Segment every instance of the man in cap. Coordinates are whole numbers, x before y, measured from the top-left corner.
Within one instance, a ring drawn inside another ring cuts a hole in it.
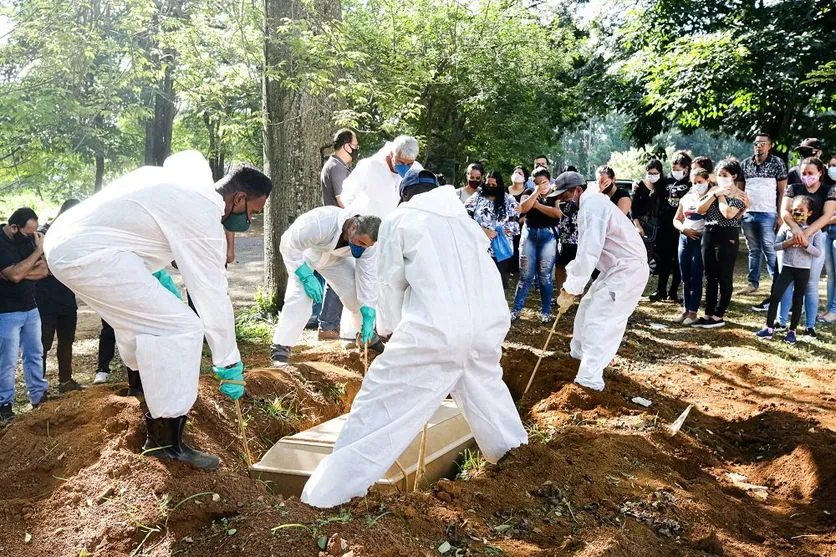
[[[583,292],[594,270],[598,270],[600,274],[581,301],[577,311],[570,348],[572,357],[581,361],[575,383],[597,391],[604,389],[603,372],[619,348],[629,317],[634,311],[647,283],[649,272],[645,247],[629,219],[597,186],[581,193],[586,183],[578,172],[564,172],[556,178],[555,191],[562,203],[572,201],[578,204],[578,246],[576,258],[567,266],[567,276],[557,301],[560,312],[565,312]]]
[[[823,155],[823,144],[818,138],[805,138],[795,150],[799,156],[799,162],[807,158],[813,157],[821,159]],[[800,165],[796,165],[788,170],[787,185],[802,184],[801,174],[799,168]],[[829,178],[825,174],[825,179]]]
[[[451,186],[439,186],[433,172],[411,170],[400,184],[402,203],[381,225],[378,253],[379,293],[378,331],[392,335],[385,351],[371,364],[333,451],[318,466],[305,486],[301,501],[319,507],[332,507],[364,494],[371,485],[381,478],[426,424],[449,393],[461,409],[485,458],[493,463],[511,449],[527,442],[527,436],[503,378],[500,363],[502,342],[510,326],[498,270],[488,254],[489,243],[481,228],[468,215]]]

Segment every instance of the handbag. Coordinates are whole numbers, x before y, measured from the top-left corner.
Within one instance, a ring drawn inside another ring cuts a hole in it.
[[[505,261],[513,256],[513,246],[509,238],[504,233],[503,227],[498,227],[494,230],[498,233],[491,241],[491,246],[495,260],[498,262]]]

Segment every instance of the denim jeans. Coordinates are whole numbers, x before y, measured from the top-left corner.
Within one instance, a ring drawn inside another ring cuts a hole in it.
[[[703,264],[701,246],[702,242],[701,238],[694,240],[681,233],[679,241],[678,255],[683,285],[684,310],[688,312],[698,312],[702,296]]]
[[[804,296],[803,304],[805,316],[805,328],[815,328],[816,320],[818,314],[819,294],[819,281],[825,262],[825,253],[822,253],[819,257],[815,258],[812,263],[806,290]],[[794,286],[791,282],[781,298],[779,316],[779,322],[785,325],[788,321],[789,314],[792,304],[792,297],[794,290]]]
[[[755,287],[759,287],[761,264],[761,258],[765,257],[767,264],[767,272],[774,281],[776,269],[776,257],[774,246],[776,236],[774,227],[776,219],[776,213],[758,212],[746,212],[742,220],[742,226],[748,249],[748,283]]]
[[[0,404],[5,404],[14,401],[15,389],[15,373],[19,354],[22,348],[23,354],[22,362],[25,382],[27,386],[29,399],[32,404],[38,404],[49,386],[43,375],[43,349],[41,335],[41,320],[37,309],[23,312],[0,313]]]
[[[324,331],[338,330],[340,327],[340,322],[343,309],[343,305],[339,297],[330,285],[326,284],[324,297],[319,315],[319,330]]]
[[[531,228],[524,226],[520,242],[520,278],[517,285],[513,305],[513,312],[519,312],[523,307],[533,281],[537,278],[541,299],[541,313],[545,315],[551,315],[551,304],[553,296],[553,284],[552,273],[556,256],[556,238],[551,228]]]
[[[831,224],[827,227],[824,247],[825,255],[825,262],[827,271],[827,302],[826,311],[832,313],[836,313],[836,225]]]

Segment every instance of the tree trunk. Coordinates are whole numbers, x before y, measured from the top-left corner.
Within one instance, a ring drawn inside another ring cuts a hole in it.
[[[172,72],[173,56],[169,54],[162,63],[165,64],[164,73],[155,91],[150,95],[150,99],[153,104],[153,117],[145,122],[145,165],[161,166],[166,158],[171,154],[171,145],[173,130],[173,123],[176,110],[174,102],[174,84]]]
[[[302,17],[320,21],[341,19],[340,2],[322,1],[311,3],[300,0],[265,0],[265,60],[267,69],[281,66],[287,77],[283,78],[271,77],[270,71],[265,71],[263,82],[263,110],[264,164],[265,172],[272,180],[274,187],[265,209],[264,232],[264,251],[265,263],[264,292],[276,300],[279,308],[287,283],[287,274],[279,250],[280,237],[296,217],[321,204],[319,175],[323,160],[320,149],[329,143],[332,132],[332,105],[326,95],[313,96],[304,85],[294,81],[301,69],[289,43],[295,39],[276,32],[281,20],[287,18],[295,21]],[[290,87],[292,81],[296,86]]]
[[[105,165],[104,153],[97,153],[95,157],[95,177],[94,192],[99,192],[102,187]]]

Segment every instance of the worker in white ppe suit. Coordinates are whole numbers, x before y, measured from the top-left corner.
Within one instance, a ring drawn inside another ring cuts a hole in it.
[[[356,496],[362,496],[374,482],[381,479],[450,393],[466,418],[485,458],[494,463],[509,450],[527,442],[527,435],[503,378],[500,363],[502,343],[511,324],[498,271],[488,252],[489,242],[482,230],[468,215],[451,186],[439,186],[433,172],[412,170],[401,184],[404,203],[382,223],[378,246],[379,293],[378,331],[391,336],[385,350],[372,364],[353,403],[350,414],[331,454],[317,466],[302,492],[301,501],[322,508],[341,504]]]
[[[119,352],[127,367],[139,370],[147,407],[146,422],[148,430],[144,450],[154,456],[183,460],[199,468],[212,469],[218,466],[219,458],[190,448],[182,439],[188,411],[196,400],[204,335],[211,349],[215,372],[222,381],[220,390],[233,399],[243,395],[243,364],[236,344],[233,309],[227,292],[225,228],[234,231],[246,230],[253,213],[262,209],[273,186],[268,177],[250,166],[238,166],[215,185],[207,161],[197,151],[185,151],[169,157],[162,167],[143,167],[124,176],[56,220],[45,241],[45,252],[51,272],[113,327]],[[171,263],[175,261],[198,311],[200,318],[151,275]]]
[[[355,328],[362,327],[362,341],[374,345],[383,343],[374,335],[375,317],[375,303],[377,295],[375,247],[380,221],[379,217],[359,215],[335,206],[324,206],[312,210],[298,217],[281,237],[280,252],[288,272],[288,281],[280,318],[275,329],[271,349],[271,359],[274,366],[287,364],[292,348],[296,343],[310,316],[313,301],[322,302],[323,287],[312,272],[317,271],[322,275],[354,318]]]
[[[342,205],[355,214],[372,215],[383,219],[395,210],[400,200],[399,183],[408,170],[413,169],[419,170],[423,168],[416,160],[419,152],[419,145],[414,137],[402,135],[384,145],[375,155],[360,160],[355,168],[343,183],[343,190],[338,199]],[[344,308],[340,325],[340,337],[346,339],[354,339],[356,334],[351,312]]]
[[[597,186],[584,192],[585,182],[582,176],[576,172],[564,172],[556,178],[555,186],[560,202],[578,207],[578,246],[576,258],[566,268],[567,276],[557,301],[561,313],[567,310],[578,296],[582,294],[596,267],[600,273],[580,302],[576,315],[570,349],[571,356],[581,361],[575,383],[600,392],[604,387],[603,372],[617,352],[623,337],[628,319],[635,309],[646,285],[649,275],[645,248],[633,225],[620,209]]]

